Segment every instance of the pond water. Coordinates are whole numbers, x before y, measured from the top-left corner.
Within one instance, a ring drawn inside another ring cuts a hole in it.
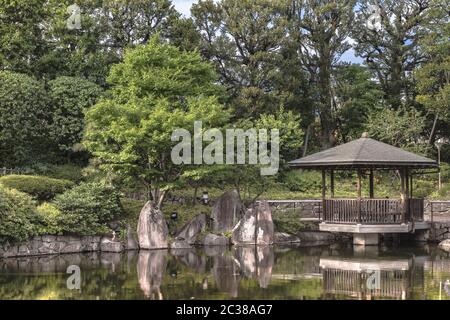
[[[327,246],[323,247],[243,247],[230,249],[218,247],[182,250],[131,251],[120,254],[104,253],[71,254],[54,256],[0,259],[0,299],[435,299],[450,300],[450,256],[433,246],[355,249],[351,246]],[[80,289],[68,289],[67,280],[71,275],[65,272],[70,265],[80,266]]]

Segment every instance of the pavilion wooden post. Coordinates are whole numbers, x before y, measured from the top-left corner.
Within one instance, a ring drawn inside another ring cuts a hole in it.
[[[405,188],[406,172],[404,168],[403,168],[398,171],[400,171],[401,187],[401,215],[402,223],[406,223],[406,201]]]
[[[362,220],[361,217],[361,196],[362,198],[361,189],[361,170],[358,169],[357,174],[357,186],[358,204],[358,221],[360,224]]]
[[[334,170],[331,170],[330,173],[330,197],[333,198],[334,198]]]
[[[322,203],[323,219],[326,220],[327,220],[328,217],[327,217],[325,201],[326,193],[326,172],[324,168],[322,171]]]
[[[411,172],[410,177],[410,190],[409,188],[410,194],[410,198],[413,198],[413,176]]]
[[[374,197],[374,176],[373,169],[370,169],[369,182],[369,196],[372,200]]]
[[[407,168],[405,168],[405,212],[406,220],[411,220],[410,211],[410,203],[409,199],[410,199],[409,176],[409,169]],[[406,222],[405,220],[404,222]]]

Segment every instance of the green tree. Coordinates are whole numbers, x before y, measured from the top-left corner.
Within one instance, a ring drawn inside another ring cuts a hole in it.
[[[435,5],[431,14],[432,18],[427,26],[428,34],[421,39],[420,44],[426,60],[415,72],[415,77],[417,84],[417,88],[418,94],[415,100],[423,105],[426,113],[430,120],[428,141],[430,145],[434,145],[436,134],[445,135],[445,125],[449,123],[450,108],[450,24],[448,21],[448,14],[445,5],[446,1],[434,1]]]
[[[108,79],[111,86],[111,98],[104,99],[87,112],[87,129],[85,139],[85,145],[100,162],[100,167],[123,177],[143,183],[148,189],[155,204],[161,205],[167,190],[174,187],[185,169],[183,166],[173,164],[170,157],[172,147],[178,143],[170,141],[174,129],[183,128],[192,132],[194,120],[202,120],[204,127],[221,127],[228,119],[228,113],[218,102],[214,94],[220,92],[215,82],[216,77],[212,66],[202,60],[198,52],[183,52],[171,45],[162,43],[158,37],[153,37],[147,45],[137,47],[126,52],[123,63],[114,66]]]
[[[339,134],[343,143],[347,142],[352,139],[359,138],[364,130],[364,125],[369,114],[380,106],[382,102],[383,93],[377,83],[371,79],[371,72],[365,67],[354,64],[350,65],[346,64],[342,64],[336,68],[335,72],[333,97],[336,108],[336,120]]]
[[[225,0],[218,2],[206,0],[193,5],[191,11],[195,24],[201,35],[201,46],[204,56],[215,63],[217,71],[220,75],[221,83],[227,87],[237,118],[257,118],[259,114],[267,112],[275,112],[282,104],[288,109],[300,108],[302,99],[302,90],[305,86],[303,75],[292,39],[288,33],[286,14],[287,0],[243,0]]]
[[[63,76],[49,82],[49,95],[52,106],[52,122],[50,135],[58,148],[65,156],[70,156],[75,145],[81,143],[84,127],[84,122],[85,112],[96,103],[102,92],[101,88],[97,85],[84,79],[72,77],[65,77]]]
[[[47,46],[43,36],[44,32],[43,22],[49,14],[45,5],[46,0],[0,0],[0,70],[6,70],[34,75],[39,70],[42,56],[45,54]]]
[[[47,156],[46,152],[49,147],[49,142],[47,138],[50,130],[51,110],[48,101],[48,97],[43,85],[36,80],[26,75],[4,71],[0,71],[0,165],[10,167],[20,166],[43,157]]]
[[[334,144],[336,140],[336,124],[332,94],[333,87],[332,80],[335,68],[342,54],[346,52],[351,46],[348,41],[353,22],[355,1],[351,0],[339,1],[308,0],[304,1],[292,1],[290,9],[291,30],[292,36],[296,38],[302,67],[308,72],[308,83],[315,88],[311,93],[314,98],[314,107],[320,123],[320,140],[322,148],[326,148]]]
[[[423,59],[422,53],[419,49],[419,39],[423,36],[425,31],[424,26],[427,20],[431,2],[427,0],[408,1],[386,0],[358,1],[357,18],[354,23],[354,31],[352,36],[357,42],[355,48],[357,54],[364,58],[367,65],[376,75],[384,92],[384,98],[389,106],[398,108],[403,104],[413,105],[415,96],[413,79],[411,73]],[[368,21],[374,16],[373,8],[377,8],[381,17],[379,28],[368,28]]]
[[[419,112],[416,109],[403,107],[399,109],[383,108],[373,112],[369,116],[366,125],[366,129],[370,137],[394,146],[403,148],[413,152],[424,154],[428,151],[428,147],[426,143],[423,143],[422,136],[425,125],[425,117]]]

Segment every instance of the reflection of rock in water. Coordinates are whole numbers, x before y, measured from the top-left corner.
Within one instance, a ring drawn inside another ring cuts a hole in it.
[[[239,262],[242,271],[245,277],[250,278],[257,278],[259,282],[261,288],[267,288],[270,282],[272,273],[272,269],[274,262],[274,256],[273,247],[269,246],[240,246],[242,247],[237,247],[235,253],[236,257]]]
[[[213,261],[213,266],[212,273],[218,286],[219,290],[226,292],[232,297],[234,298],[238,297],[238,291],[240,279],[240,276],[238,264],[233,257],[225,254],[214,256]]]
[[[152,251],[140,251],[139,254],[137,266],[138,279],[140,286],[146,297],[153,299],[157,299],[162,300],[163,298],[160,287],[162,283],[164,273],[166,268],[167,260],[167,250],[154,250]]]
[[[194,249],[177,249],[175,250],[173,249],[169,252],[174,256],[175,256],[185,265],[197,273],[205,273],[206,271],[206,261],[205,257],[197,253],[198,252]]]
[[[214,257],[219,255],[223,255],[228,249],[228,247],[224,246],[205,246],[203,247],[205,255],[208,257]]]
[[[118,253],[106,252],[102,252],[100,255],[100,259],[102,266],[104,266],[110,268],[111,272],[115,272],[121,261],[122,254]]]
[[[131,273],[132,271],[130,270],[134,269],[134,267],[136,264],[136,260],[138,256],[138,251],[136,250],[128,250],[127,252],[126,250],[127,261],[127,265],[126,263],[127,269],[126,267],[127,273]]]
[[[273,248],[269,246],[258,246],[256,250],[257,254],[258,268],[258,277],[259,283],[261,288],[267,288],[270,283],[272,273],[272,269],[274,262],[274,257]]]

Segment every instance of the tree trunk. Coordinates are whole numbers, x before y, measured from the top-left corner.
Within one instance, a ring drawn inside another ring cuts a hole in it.
[[[438,113],[436,113],[433,123],[433,125],[430,134],[428,143],[430,144],[428,145],[433,145],[434,143],[435,138],[436,134],[436,127],[438,119]]]

